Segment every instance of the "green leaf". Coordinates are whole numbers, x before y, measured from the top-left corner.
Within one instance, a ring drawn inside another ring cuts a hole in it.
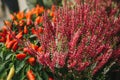
[[[5,45],[2,43],[0,43],[0,47],[3,47]]]
[[[29,69],[30,71],[30,65],[28,65],[25,71],[26,73]]]
[[[23,69],[20,76],[20,80],[24,80],[26,76],[25,74],[25,70],[24,72],[25,69]]]
[[[3,62],[5,63],[1,63],[0,68],[0,74],[5,68],[5,66],[7,62]]]
[[[17,70],[15,72],[17,73],[24,67],[25,63],[25,61],[18,61],[15,66],[15,70]]]
[[[8,77],[7,76],[7,72],[4,68],[4,72],[0,73],[0,80],[3,80],[1,79],[6,80],[4,78]]]
[[[37,71],[36,74],[37,80],[43,80]]]
[[[32,34],[34,35],[30,35],[30,38],[36,38],[36,35]]]
[[[3,56],[3,51],[2,52],[1,50],[0,55],[2,61],[4,57]]]
[[[42,71],[42,73],[44,80],[48,80],[48,76],[46,72],[44,71]]]
[[[7,60],[13,55],[11,54],[7,54],[6,58],[4,59]]]
[[[37,62],[35,66],[36,68],[33,70],[37,71],[41,71],[42,67],[42,65],[41,65]]]
[[[2,58],[0,56],[0,64],[2,62]]]
[[[16,70],[16,74],[17,73],[25,66],[26,60],[31,56],[27,56],[24,60],[21,61],[17,60],[15,65],[16,69],[15,67]]]

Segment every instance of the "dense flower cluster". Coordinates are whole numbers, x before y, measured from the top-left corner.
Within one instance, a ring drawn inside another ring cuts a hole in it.
[[[94,7],[88,4],[83,4],[85,5],[78,5],[73,8],[69,8],[68,6],[63,7],[55,11],[55,20],[53,23],[46,12],[43,16],[43,34],[40,34],[38,30],[36,34],[40,42],[40,43],[42,47],[42,51],[40,52],[35,52],[36,55],[39,62],[40,63],[44,65],[49,67],[53,72],[55,67],[56,68],[66,67],[70,70],[76,70],[80,72],[85,70],[89,67],[90,67],[91,73],[94,74],[100,69],[111,59],[113,58],[111,57],[116,55],[114,54],[120,54],[118,53],[114,53],[115,49],[116,51],[116,46],[119,42],[119,36],[118,34],[120,30],[120,22],[119,24],[120,19],[119,17],[115,17],[115,13],[109,16],[107,13],[106,8],[102,7],[98,7],[94,8]],[[36,24],[36,28],[37,30],[37,26]]]

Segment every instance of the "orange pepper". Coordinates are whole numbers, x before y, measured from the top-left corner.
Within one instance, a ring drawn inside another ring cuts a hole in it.
[[[7,45],[10,41],[10,34],[8,34],[6,38],[6,41],[5,46],[7,46]]]
[[[39,12],[40,14],[44,12],[44,7],[41,6],[39,9]]]
[[[29,45],[33,48],[31,49],[37,50],[38,48],[38,46],[31,43],[31,45]]]
[[[22,38],[22,34],[23,32],[22,31],[20,32],[16,35],[16,38],[21,39]]]
[[[38,16],[35,20],[35,24],[37,24],[37,25],[41,23],[43,21],[43,17]]]
[[[32,70],[28,70],[27,72],[27,76],[28,80],[35,80],[35,75],[34,75]]]
[[[12,26],[11,22],[7,21],[6,19],[4,22],[4,23],[7,27],[11,28],[12,27],[11,24]]]
[[[10,14],[10,16],[11,20],[15,20],[15,16],[12,14]]]
[[[21,27],[24,26],[25,22],[24,20],[20,20],[19,23],[20,28]]]
[[[56,20],[55,15],[52,19],[53,22],[57,21]]]
[[[3,26],[2,29],[3,32],[7,32],[7,27],[5,26]]]
[[[43,49],[41,45],[37,50],[39,52],[43,51]]]
[[[55,5],[52,5],[52,6],[51,10],[54,11],[55,11]]]
[[[15,19],[14,21],[14,24],[17,25],[18,25],[18,23]]]
[[[35,66],[36,61],[34,57],[30,57],[28,60],[28,63],[33,66],[34,64]]]
[[[19,14],[18,12],[16,16],[18,20],[20,20],[24,18],[24,12],[19,12]]]
[[[29,10],[26,14],[26,19],[31,19],[32,14]]]
[[[37,5],[34,11],[34,14],[36,14],[36,16],[40,16],[38,15],[44,12],[44,8],[41,6]]]
[[[24,34],[27,34],[28,32],[27,26],[24,26]]]
[[[54,12],[50,12],[50,16],[53,17],[54,16]]]

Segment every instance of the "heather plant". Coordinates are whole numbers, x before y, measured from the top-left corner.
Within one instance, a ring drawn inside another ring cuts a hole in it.
[[[29,48],[37,58],[38,62],[46,67],[49,67],[52,72],[54,76],[54,78],[58,77],[58,80],[82,80],[86,79],[91,80],[100,70],[104,69],[102,73],[104,75],[108,72],[109,68],[118,60],[119,54],[117,51],[119,51],[119,39],[120,23],[119,24],[120,19],[118,15],[116,17],[115,13],[110,15],[109,16],[106,10],[106,7],[102,7],[97,6],[100,4],[95,3],[96,7],[89,4],[85,3],[82,4],[79,4],[73,7],[66,6],[62,7],[55,11],[54,22],[48,15],[46,11],[43,16],[43,33],[39,33],[39,31],[37,31],[38,27],[38,25],[34,25],[36,26],[36,34],[40,43],[42,48],[41,52],[37,52],[30,47],[29,46],[28,42],[27,45]]]

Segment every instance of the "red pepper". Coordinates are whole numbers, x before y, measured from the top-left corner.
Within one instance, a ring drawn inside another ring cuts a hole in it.
[[[29,49],[25,47],[24,49],[23,47],[23,52],[26,53],[30,53],[30,50]]]
[[[53,10],[51,11],[55,11],[56,9],[55,5],[52,5],[51,9]]]
[[[4,24],[10,28],[13,27],[10,25],[12,25],[10,21],[5,20],[4,23]]]
[[[16,38],[21,39],[22,38],[22,34],[23,32],[22,31],[20,32],[16,35]]]
[[[28,60],[28,63],[33,66],[33,64],[34,66],[36,61],[34,57],[30,57]]]
[[[38,16],[35,20],[35,24],[37,24],[37,25],[41,23],[43,21],[43,17]]]
[[[55,80],[52,78],[50,76],[48,80]]]
[[[36,32],[35,28],[32,27],[31,32],[32,30],[32,34],[36,34]]]
[[[10,13],[10,18],[14,21],[15,20],[15,16],[11,14]]]
[[[27,26],[24,26],[24,34],[27,34],[28,33]]]
[[[9,42],[6,46],[9,50],[16,41],[17,40],[15,40],[13,40]]]
[[[39,29],[39,33],[43,33],[43,28],[41,26]]]
[[[26,48],[23,48],[23,52],[26,53],[28,52],[28,48],[24,47]]]
[[[0,36],[5,37],[5,34],[2,32],[0,32]]]
[[[50,12],[50,16],[53,17],[54,17],[54,12]]]
[[[35,75],[34,75],[32,70],[28,70],[27,72],[27,76],[28,80],[35,80]]]
[[[19,23],[20,28],[21,27],[24,26],[25,22],[24,20],[20,20]]]
[[[39,52],[43,51],[42,46],[41,46],[36,50]]]
[[[2,29],[3,32],[6,33],[7,33],[7,27],[5,26],[3,26]]]
[[[38,48],[38,46],[33,44],[29,45],[33,48],[31,49],[37,50]]]
[[[31,25],[32,24],[32,20],[31,19],[27,19],[26,25],[27,23],[27,25]]]
[[[26,54],[22,53],[20,53],[16,55],[16,58],[19,60],[23,60],[26,56]]]
[[[15,42],[13,46],[12,45],[12,50],[15,52],[18,48],[18,42]]]
[[[5,38],[3,37],[1,37],[0,40],[0,42],[5,42]]]
[[[10,41],[10,34],[8,34],[6,38],[6,40],[5,47]]]

